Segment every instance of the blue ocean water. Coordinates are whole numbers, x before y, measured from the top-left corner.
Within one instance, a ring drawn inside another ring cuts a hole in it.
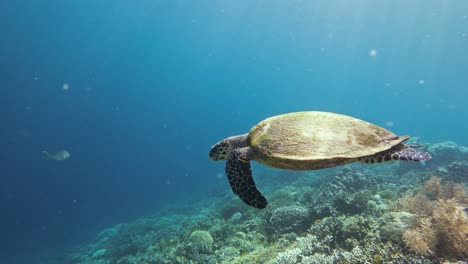
[[[60,254],[89,239],[106,227],[152,213],[171,204],[181,203],[188,205],[222,185],[229,191],[227,180],[217,175],[224,171],[223,164],[210,162],[207,156],[211,145],[227,136],[245,133],[260,120],[276,114],[305,110],[317,110],[337,112],[357,117],[387,128],[398,134],[415,136],[430,142],[449,140],[468,145],[466,117],[468,113],[468,1],[373,1],[369,0],[353,1],[156,1],[89,1],[42,1],[25,1],[1,1],[0,6],[1,35],[0,50],[1,140],[3,149],[0,153],[1,182],[0,253],[3,263],[36,263],[45,256]],[[41,152],[65,149],[71,153],[71,158],[61,163],[43,159]]]

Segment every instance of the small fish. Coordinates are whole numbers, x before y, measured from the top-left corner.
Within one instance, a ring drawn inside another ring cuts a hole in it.
[[[59,161],[63,161],[69,158],[70,157],[70,153],[66,150],[61,150],[56,152],[52,154],[51,154],[46,151],[42,151],[43,157],[46,159],[51,159]]]

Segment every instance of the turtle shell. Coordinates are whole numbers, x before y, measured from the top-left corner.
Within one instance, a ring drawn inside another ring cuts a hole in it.
[[[372,155],[387,150],[409,138],[408,136],[398,136],[388,130],[359,119],[344,115],[326,112],[311,111],[307,112],[296,112],[271,117],[262,121],[253,127],[249,133],[249,141],[255,160],[259,162],[272,167],[296,170],[310,170],[336,166],[356,161],[358,158]]]

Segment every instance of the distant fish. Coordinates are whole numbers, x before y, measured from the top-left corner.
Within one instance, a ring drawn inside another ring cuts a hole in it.
[[[63,161],[69,158],[70,157],[70,153],[66,150],[61,150],[52,154],[51,154],[46,151],[42,151],[43,157],[46,159],[51,159],[59,161]]]

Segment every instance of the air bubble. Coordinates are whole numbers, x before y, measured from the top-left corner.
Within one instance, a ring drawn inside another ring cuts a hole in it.
[[[62,86],[62,89],[65,91],[69,91],[71,87],[70,86],[68,83],[64,83]]]

